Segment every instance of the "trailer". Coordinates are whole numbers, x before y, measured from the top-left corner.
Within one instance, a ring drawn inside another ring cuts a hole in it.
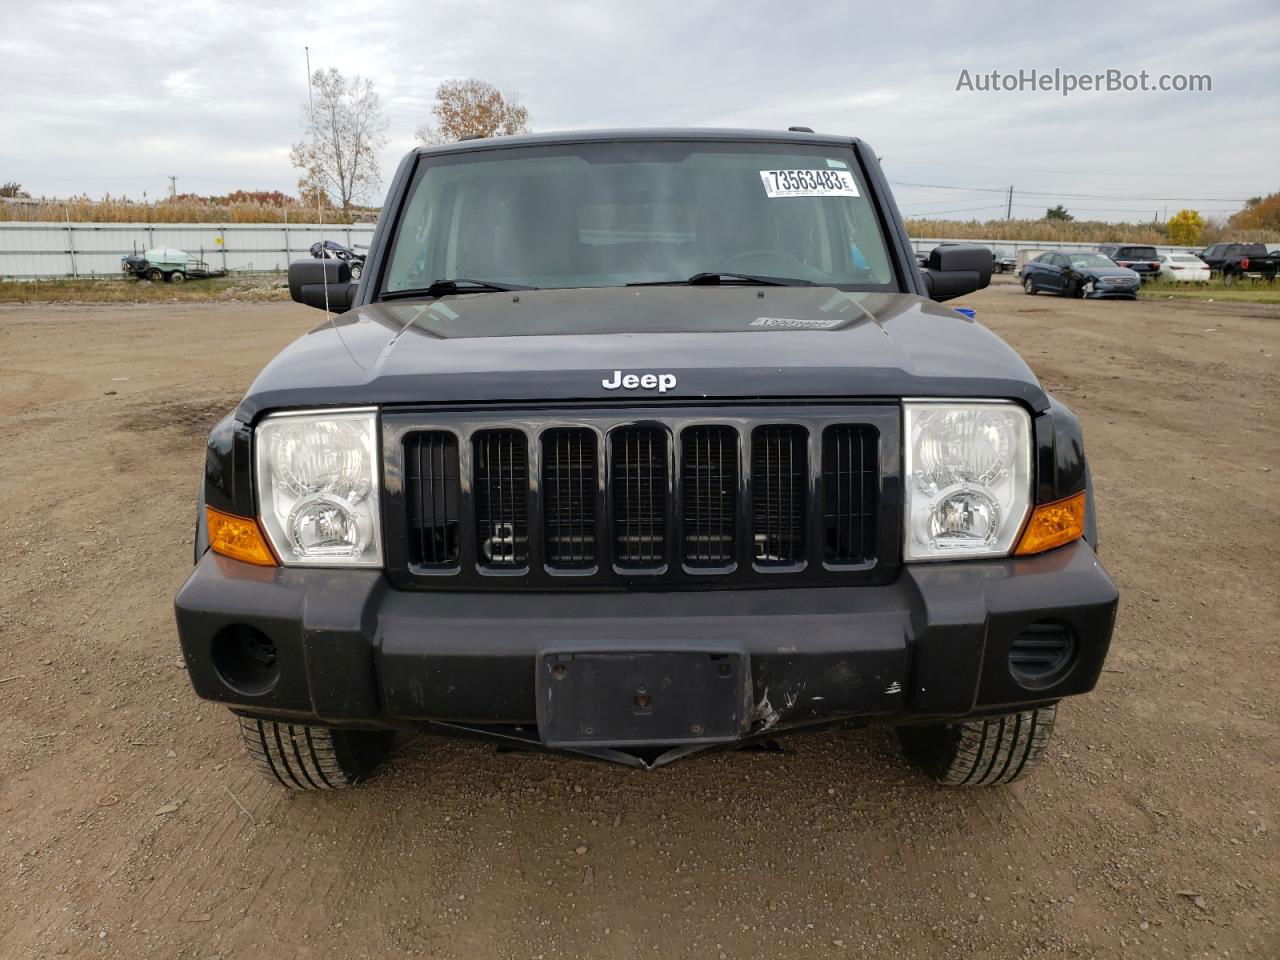
[[[180,283],[190,279],[221,277],[227,274],[226,269],[210,269],[203,257],[203,250],[198,257],[176,248],[154,248],[122,258],[122,269],[125,275],[155,282],[167,282]]]

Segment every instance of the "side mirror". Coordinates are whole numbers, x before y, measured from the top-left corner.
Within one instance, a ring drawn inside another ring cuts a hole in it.
[[[350,309],[358,284],[351,280],[350,265],[346,261],[326,259],[306,259],[291,262],[288,269],[288,281],[292,299],[297,302],[321,309],[326,309],[326,285],[328,310],[341,313]]]
[[[992,253],[983,246],[955,244],[933,248],[921,273],[931,299],[941,302],[971,293],[989,286],[993,263]]]

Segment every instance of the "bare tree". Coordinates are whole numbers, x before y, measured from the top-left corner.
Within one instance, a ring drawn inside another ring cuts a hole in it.
[[[509,94],[504,94],[488,82],[473,78],[462,80],[450,80],[441,84],[436,91],[436,102],[432,109],[436,125],[422,124],[414,133],[423,143],[432,144],[451,142],[472,136],[492,137],[530,132],[528,110]]]
[[[294,166],[304,171],[298,186],[303,196],[324,201],[335,199],[344,211],[355,201],[364,198],[379,185],[378,153],[386,143],[387,120],[381,115],[381,101],[371,81],[356,77],[348,81],[336,68],[327,68],[313,72],[314,106],[305,103],[302,113],[306,139],[292,145],[291,159]]]

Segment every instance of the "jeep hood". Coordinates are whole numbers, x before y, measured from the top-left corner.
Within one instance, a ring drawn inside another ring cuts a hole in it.
[[[496,403],[515,404],[567,401],[621,402],[720,399],[816,398],[987,397],[1019,400],[1038,413],[1048,407],[1047,396],[1023,360],[991,331],[947,307],[910,294],[849,293],[826,287],[666,286],[479,293],[366,305],[329,319],[285,348],[257,377],[236,413],[246,423],[274,409],[333,406]],[[616,372],[674,374],[677,384],[660,394],[657,389],[604,389]]]

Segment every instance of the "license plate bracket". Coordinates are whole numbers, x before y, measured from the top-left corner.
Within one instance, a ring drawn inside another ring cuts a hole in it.
[[[538,656],[538,721],[541,738],[546,745],[569,748],[601,746],[634,747],[729,742],[741,737],[749,725],[750,693],[749,660],[738,652],[703,651],[602,653],[601,652],[549,652]]]

